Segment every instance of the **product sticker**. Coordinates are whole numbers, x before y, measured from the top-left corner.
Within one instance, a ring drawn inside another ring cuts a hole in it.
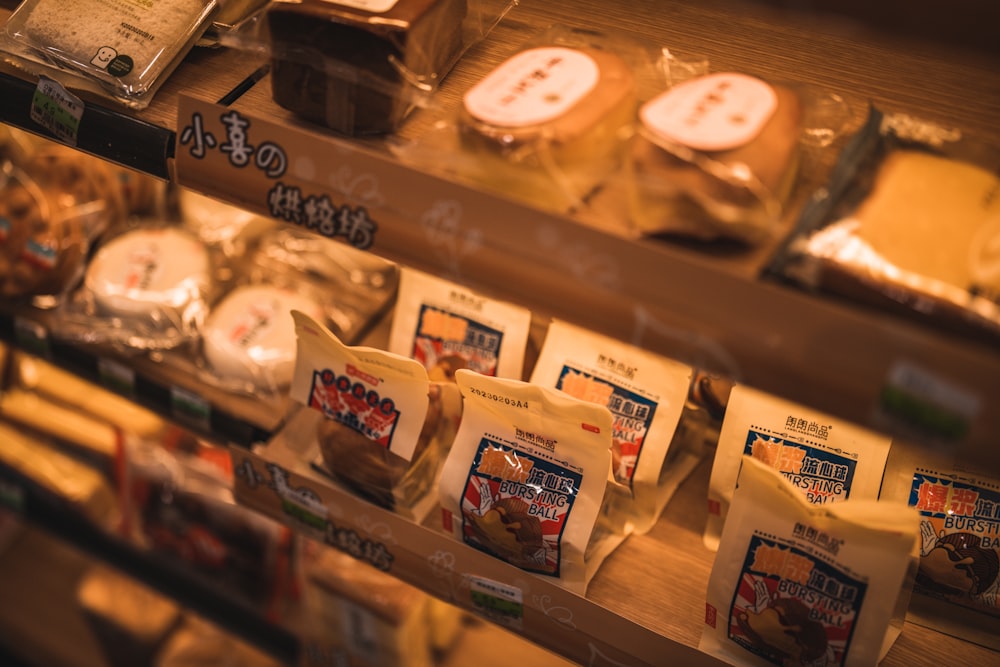
[[[313,381],[306,405],[323,413],[325,417],[332,419],[360,433],[373,442],[390,450],[400,414],[392,397],[379,395],[380,379],[350,365],[337,369],[326,369],[313,371]]]
[[[422,305],[411,356],[427,368],[433,379],[436,368],[446,372],[456,364],[482,374],[492,376],[496,375],[497,363],[504,332],[463,316],[450,313],[428,305]]]
[[[351,652],[372,664],[379,663],[380,644],[377,630],[378,620],[371,611],[345,598],[339,600],[341,607],[341,623],[343,635],[347,640]]]
[[[965,436],[979,414],[982,401],[977,395],[954,383],[911,362],[901,360],[892,366],[881,393],[878,416],[896,428],[917,428],[921,434],[945,438],[950,441],[958,440]]]
[[[778,96],[770,85],[756,78],[736,73],[719,73],[696,78],[677,85],[655,97],[640,109],[640,119],[647,130],[668,141],[704,151],[718,151],[734,149],[748,144],[758,136],[777,109]]]
[[[393,8],[398,2],[398,0],[325,0],[331,4],[348,7],[374,13],[382,13],[387,12]]]
[[[1000,619],[998,595],[1000,591],[1000,487],[989,487],[956,481],[931,472],[918,470],[913,477],[908,503],[920,512],[921,556],[915,591]]]
[[[17,316],[14,320],[14,337],[19,347],[44,358],[51,358],[51,348],[48,331],[44,326],[32,320]]]
[[[856,459],[767,433],[749,429],[744,453],[752,456],[777,470],[795,487],[801,490],[811,503],[819,504],[841,500],[845,500],[849,497],[857,463]]]
[[[115,392],[132,398],[135,394],[136,379],[135,370],[123,363],[100,356],[97,361],[99,377],[103,386]]]
[[[33,97],[30,113],[31,119],[54,134],[59,139],[67,144],[75,146],[84,109],[82,100],[68,91],[60,83],[41,75]]]
[[[12,228],[12,222],[8,217],[4,216],[0,216],[0,242],[5,242],[9,239]]]
[[[184,388],[174,386],[170,391],[170,400],[171,414],[180,421],[206,431],[211,431],[211,405],[208,400],[197,394]]]
[[[599,81],[600,71],[596,62],[585,53],[564,47],[542,47],[527,50],[515,55],[490,73],[466,93],[464,102],[467,112],[482,122],[501,127],[524,127],[552,121],[568,112],[593,90]]]
[[[755,534],[751,541],[730,610],[728,636],[735,643],[776,665],[796,664],[835,667],[843,665],[867,587],[866,583],[804,551]]]
[[[462,502],[463,536],[465,543],[526,570],[556,576],[560,575],[560,546],[563,532],[582,482],[582,473],[483,437],[470,471]]]
[[[557,383],[557,388],[574,397],[608,407],[613,416],[614,474],[617,481],[630,485],[651,423],[656,412],[657,403],[632,391],[565,365]]]
[[[472,607],[482,616],[492,621],[511,629],[518,630],[523,629],[523,616],[524,612],[523,595],[521,589],[505,583],[474,576],[469,576],[469,584]]]

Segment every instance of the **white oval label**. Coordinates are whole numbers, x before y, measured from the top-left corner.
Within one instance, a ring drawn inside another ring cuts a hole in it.
[[[483,122],[502,127],[522,127],[548,122],[563,115],[594,89],[599,79],[599,68],[595,61],[585,53],[562,47],[544,47],[527,50],[516,55],[491,72],[465,94],[464,101],[466,110],[474,117]]]
[[[669,141],[681,144],[697,150],[712,151],[727,150],[743,146],[757,137],[776,110],[778,101],[774,89],[762,80],[738,73],[720,73],[697,78],[678,85],[650,100],[640,109],[640,120],[649,131]]]

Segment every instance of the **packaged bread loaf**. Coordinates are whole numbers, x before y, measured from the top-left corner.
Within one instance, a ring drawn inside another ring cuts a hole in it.
[[[434,89],[453,64],[462,46],[462,25],[467,12],[466,0],[279,0],[271,4],[266,13],[268,44],[272,57],[271,83],[274,102],[300,116],[346,134],[356,135],[391,132],[396,129],[412,108]]]
[[[454,381],[455,370],[466,368],[485,375],[521,379],[531,320],[530,311],[512,304],[487,297],[454,283],[403,266],[400,271],[400,284],[391,327],[388,349],[392,352],[413,358],[427,369],[430,379],[437,381]]]
[[[857,667],[875,665],[884,658],[902,630],[904,613],[909,599],[917,553],[917,515],[903,504],[853,499],[831,505],[811,505],[781,474],[763,462],[746,455],[709,581],[705,620],[699,648],[731,665],[788,665]]]
[[[414,360],[373,348],[345,345],[327,329],[301,312],[294,311],[298,341],[295,372],[289,394],[292,399],[322,414],[316,428],[321,469],[334,479],[371,501],[409,516],[422,516],[430,509],[440,464],[454,434],[461,411],[461,396],[453,383],[431,383],[424,368]]]
[[[920,563],[907,616],[908,620],[1000,651],[1000,479],[979,470],[972,470],[938,451],[908,443],[897,443],[891,451],[880,498],[906,504],[920,513]]]
[[[711,549],[718,548],[718,539],[732,506],[733,490],[738,484],[743,456],[751,456],[781,473],[810,504],[825,505],[849,499],[877,499],[891,442],[889,437],[805,406],[772,396],[743,384],[737,384],[732,388],[724,417],[711,473],[708,494],[708,514],[703,542]]]
[[[563,39],[559,33],[540,37],[493,70],[466,92],[456,124],[459,140],[461,174],[502,193],[547,209],[568,210],[579,205],[598,184],[621,164],[627,134],[631,129],[637,97],[636,80],[629,59],[615,43],[590,34],[590,40],[577,33]]]
[[[705,240],[725,239],[754,243],[774,235],[797,171],[804,104],[795,89],[738,73],[716,73],[690,79],[661,93],[641,107],[639,130],[631,146],[628,164],[631,216],[639,231],[648,234],[669,234]]]
[[[993,146],[974,144],[971,139],[955,144],[930,141],[927,137],[939,136],[943,130],[930,124],[916,124],[927,136],[911,137],[913,120],[904,125],[874,109],[865,127],[852,139],[821,198],[801,216],[798,230],[774,262],[774,271],[809,288],[835,293],[929,324],[995,342],[1000,334],[1000,268],[996,250],[1000,233],[1000,178],[995,169],[1000,150]]]
[[[549,578],[581,596],[603,559],[622,538],[612,527],[600,533],[601,545],[593,542],[608,485],[611,460],[612,417],[607,407],[575,398],[555,390],[516,380],[487,377],[462,368],[455,375],[464,398],[463,419],[440,476],[440,499],[445,531],[459,541],[527,571]]]
[[[646,533],[652,527],[677,488],[699,461],[697,454],[673,443],[691,381],[692,369],[686,365],[555,319],[549,324],[544,344],[531,376],[531,383],[558,389],[572,396],[607,407],[613,416],[612,465],[614,479],[627,490],[615,503],[613,511],[626,526],[626,532]]]
[[[1,46],[15,62],[35,73],[49,73],[72,86],[91,88],[135,108],[147,107],[152,96],[207,26],[207,20],[217,8],[216,0],[150,0],[142,2],[119,2],[115,0],[79,0],[70,4],[54,0],[29,0],[21,3],[6,23]]]

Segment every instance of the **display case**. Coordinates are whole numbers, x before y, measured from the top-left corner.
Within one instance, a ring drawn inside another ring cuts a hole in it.
[[[326,199],[354,224],[327,230],[327,235],[401,264],[441,275],[483,293],[527,307],[541,318],[556,317],[902,439],[953,452],[970,466],[1000,473],[995,441],[1000,431],[1000,348],[995,342],[957,334],[850,301],[785,284],[767,271],[781,238],[746,249],[639,237],[600,215],[600,201],[584,215],[547,212],[458,179],[408,166],[398,149],[432,130],[456,108],[463,92],[506,57],[523,36],[552,23],[598,32],[613,30],[680,59],[802,85],[843,105],[843,119],[803,167],[782,225],[790,234],[798,213],[825,184],[839,151],[868,114],[869,106],[953,128],[982,145],[1000,145],[1000,55],[989,29],[996,12],[988,3],[964,2],[942,17],[938,7],[799,2],[537,2],[522,0],[453,67],[428,108],[418,110],[390,137],[349,138],[298,119],[273,102],[266,56],[232,47],[193,50],[144,111],[126,111],[79,91],[85,110],[73,143],[82,150],[304,228],[310,221],[277,204],[286,193]],[[650,534],[629,540],[608,560],[583,598],[443,540],[433,516],[427,525],[414,524],[348,495],[320,489],[292,447],[232,448],[240,500],[337,547],[349,535],[390,556],[390,573],[487,617],[470,593],[470,582],[497,582],[520,598],[518,614],[494,620],[580,664],[719,664],[697,651],[712,555],[700,543],[708,465],[700,466]],[[883,665],[996,660],[995,652],[909,623]],[[29,114],[39,82],[10,66],[0,68],[0,121],[51,137]],[[318,527],[277,492],[305,488],[326,509]],[[9,313],[8,337],[31,328],[45,338],[45,318],[19,311]],[[221,148],[239,127],[257,159],[238,164]],[[267,439],[259,424],[250,424],[251,441]],[[941,430],[936,415],[961,428]],[[887,397],[906,394],[905,410]],[[64,353],[79,362],[79,350]]]

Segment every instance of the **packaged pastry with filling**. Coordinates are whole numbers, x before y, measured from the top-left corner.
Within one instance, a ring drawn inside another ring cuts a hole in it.
[[[630,217],[639,234],[673,236],[709,241],[724,239],[753,244],[777,235],[784,208],[795,182],[799,163],[807,100],[796,86],[776,83],[738,72],[719,72],[696,76],[667,88],[641,106],[638,113],[638,127],[630,146],[626,171]]]
[[[295,311],[297,346],[295,371],[289,394],[292,399],[309,408],[305,414],[314,418],[318,455],[313,466],[332,479],[360,496],[403,515],[422,520],[433,506],[440,465],[453,437],[462,413],[461,397],[454,383],[429,381],[426,370],[415,360],[371,347],[345,345],[328,329],[301,312]]]
[[[916,565],[918,518],[915,511],[900,503],[852,499],[837,504],[811,504],[780,473],[762,461],[746,455],[709,580],[705,618],[699,649],[732,665],[786,665],[859,667],[876,664],[884,658],[901,632]]]
[[[463,418],[442,470],[439,492],[445,532],[466,545],[540,576],[549,577],[558,584],[582,596],[601,562],[624,537],[614,526],[602,525],[602,509],[609,481],[613,419],[607,407],[572,397],[556,390],[517,380],[489,377],[461,368],[455,375],[464,399]]]
[[[641,91],[654,68],[654,60],[646,46],[615,34],[554,26],[519,45],[506,59],[465,91],[459,107],[450,120],[398,150],[403,159],[421,164],[498,193],[549,211],[568,212],[581,206],[603,181],[621,167]]]
[[[796,231],[773,260],[772,273],[809,289],[850,298],[939,328],[953,330],[994,343],[1000,335],[1000,262],[996,259],[1000,238],[1000,174],[1000,149],[963,137],[961,132],[898,114],[886,114],[873,108],[866,124],[845,148],[822,196],[801,213]]]
[[[920,560],[912,597],[907,613],[907,620],[1000,651],[1000,477],[969,468],[937,451],[907,443],[896,443],[891,451],[880,498],[890,501],[904,503],[916,509],[920,516]]]
[[[278,0],[267,7],[263,35],[271,60],[271,88],[274,101],[298,116],[348,135],[382,134],[395,131],[414,108],[429,105],[435,91],[465,49],[483,37],[506,10],[506,3],[495,0]]]
[[[699,461],[700,450],[686,447],[675,438],[691,383],[692,369],[686,365],[555,319],[549,325],[541,352],[530,379],[533,384],[558,389],[571,396],[607,407],[613,416],[612,443],[612,468],[614,480],[623,487],[610,510],[627,533],[645,533],[652,527],[677,488]]]
[[[516,305],[487,297],[455,283],[403,266],[400,270],[399,292],[394,309],[388,348],[392,352],[413,358],[424,366],[433,381],[454,381],[455,371],[466,368],[484,375],[521,379],[531,323],[531,312]]]
[[[184,230],[159,221],[149,220],[105,236],[91,257],[80,285],[55,313],[54,333],[62,339],[87,344],[108,344],[127,350],[163,350],[176,348],[195,341],[203,326],[211,298],[216,288],[212,258],[207,247],[198,239]]]
[[[743,456],[749,456],[776,470],[811,504],[826,505],[850,499],[875,500],[878,496],[891,442],[889,437],[808,407],[767,394],[743,384],[736,384],[731,390],[712,467],[708,492],[708,512],[703,541],[709,549],[719,548],[718,540],[733,504],[733,492],[738,484]]]
[[[22,162],[4,162],[0,175],[0,289],[6,298],[34,300],[37,305],[50,307],[58,304],[81,277],[91,246],[100,235],[122,222],[127,212],[123,192],[112,167],[107,163],[62,146],[47,144],[34,147]]]
[[[155,93],[206,28],[210,18],[217,9],[217,0],[150,0],[142,2],[119,2],[115,0],[80,0],[70,3],[53,0],[28,0],[21,3],[7,21],[0,36],[0,46],[7,60],[34,74],[46,75],[71,87],[94,91],[133,108],[145,108]]]

